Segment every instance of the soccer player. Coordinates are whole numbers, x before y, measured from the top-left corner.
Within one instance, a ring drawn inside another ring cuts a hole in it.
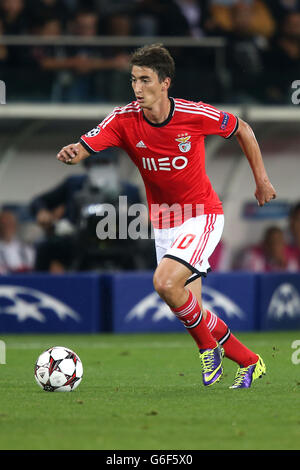
[[[192,336],[198,348],[201,361],[203,384],[208,387],[219,381],[223,372],[222,360],[224,355],[239,364],[232,388],[249,388],[254,380],[265,373],[266,367],[261,357],[250,350],[233,335],[226,324],[216,315],[203,307],[201,297],[201,276],[205,276],[210,268],[208,260],[220,240],[224,223],[222,204],[205,173],[205,156],[204,143],[206,135],[215,134],[227,139],[234,135],[248,160],[256,183],[255,197],[261,207],[277,196],[266,172],[259,147],[252,130],[247,123],[228,112],[222,111],[208,104],[169,97],[169,91],[175,71],[174,61],[168,50],[158,43],[137,49],[131,57],[131,83],[136,100],[123,107],[117,107],[95,128],[80,137],[80,141],[63,147],[57,155],[57,159],[67,164],[75,164],[95,153],[112,146],[120,147],[126,152],[139,169],[145,185],[150,215],[154,230],[158,265],[155,271],[153,281],[155,289]]]

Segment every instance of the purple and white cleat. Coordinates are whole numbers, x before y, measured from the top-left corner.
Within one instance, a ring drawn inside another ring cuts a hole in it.
[[[222,363],[223,353],[223,349],[218,345],[213,349],[200,349],[199,356],[202,363],[202,370],[203,384],[206,386],[210,386],[219,381],[223,373]]]

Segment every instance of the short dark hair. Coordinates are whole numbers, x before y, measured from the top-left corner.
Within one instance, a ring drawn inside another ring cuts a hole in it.
[[[130,63],[131,67],[135,66],[146,67],[150,68],[157,73],[159,81],[162,82],[165,78],[169,77],[173,81],[175,74],[175,63],[173,58],[168,50],[161,44],[153,44],[144,46],[138,49],[132,54]]]

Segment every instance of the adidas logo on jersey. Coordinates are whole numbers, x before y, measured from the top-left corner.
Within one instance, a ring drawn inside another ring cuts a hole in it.
[[[147,148],[147,147],[144,143],[143,141],[139,141],[136,145],[137,148]]]

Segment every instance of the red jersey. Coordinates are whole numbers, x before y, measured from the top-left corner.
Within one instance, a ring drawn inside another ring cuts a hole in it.
[[[225,112],[202,102],[194,102],[170,98],[171,108],[168,118],[162,124],[154,124],[146,118],[139,104],[135,101],[123,107],[117,107],[95,128],[81,137],[80,142],[91,153],[96,153],[109,147],[120,147],[126,152],[138,168],[144,181],[150,214],[150,218],[154,226],[159,228],[163,226],[164,218],[168,217],[170,227],[182,224],[181,216],[184,212],[184,219],[200,214],[199,206],[203,214],[223,214],[222,204],[211,184],[205,169],[205,149],[204,144],[206,135],[214,134],[227,138],[234,134],[238,126],[238,119],[229,112]],[[182,208],[182,214],[175,211],[170,214],[170,208],[176,206]]]

